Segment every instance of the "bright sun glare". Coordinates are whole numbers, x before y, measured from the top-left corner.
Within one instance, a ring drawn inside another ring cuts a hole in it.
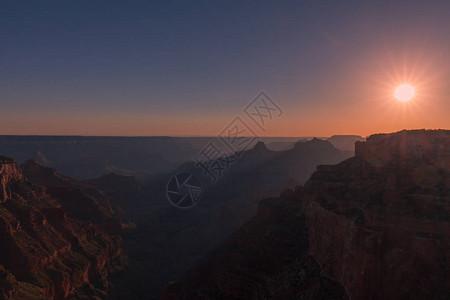
[[[396,89],[394,94],[396,99],[403,102],[407,102],[411,100],[414,96],[415,95],[415,91],[414,87],[408,84],[403,84],[399,86]]]

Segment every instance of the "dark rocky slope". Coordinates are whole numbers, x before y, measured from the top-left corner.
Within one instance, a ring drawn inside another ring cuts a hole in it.
[[[309,204],[306,218],[309,235],[309,251],[323,268],[323,274],[343,284],[351,299],[450,299],[450,131],[423,131],[404,131],[388,135],[373,135],[364,142],[356,143],[356,156],[338,165],[320,167],[307,184]]]
[[[75,180],[58,174],[51,169],[43,168],[31,161],[24,165],[25,175],[40,185],[32,184],[24,175],[14,160],[0,157],[0,299],[104,299],[109,286],[108,275],[124,266],[126,260],[122,244],[122,239],[119,234],[120,224],[114,217],[106,195],[98,190],[80,187]]]
[[[356,143],[356,156],[334,166],[320,166],[303,188],[298,188],[294,193],[286,192],[278,198],[261,201],[257,215],[233,235],[226,245],[217,250],[208,261],[165,289],[162,299],[341,299],[347,296],[351,299],[450,299],[450,131],[423,131],[403,131],[395,134],[370,136],[367,141]]]

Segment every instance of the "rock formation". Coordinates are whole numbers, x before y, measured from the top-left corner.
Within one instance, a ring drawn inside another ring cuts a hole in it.
[[[335,166],[321,166],[306,185],[308,202],[306,219],[309,235],[309,251],[323,268],[323,274],[343,284],[351,299],[450,299],[450,192],[450,131],[419,131],[404,131],[393,134],[373,135],[364,142],[356,142],[356,156]]]
[[[285,192],[279,198],[267,199],[260,202],[258,213],[253,219],[238,230],[228,242],[214,253],[208,261],[165,289],[162,299],[346,299],[450,299],[450,131],[432,131],[418,130],[371,136],[365,142],[356,142],[356,156],[336,165],[320,166],[303,188],[299,188],[294,192]]]
[[[0,212],[0,299],[98,299],[105,298],[109,285],[108,274],[123,267],[126,261],[121,238],[117,230],[118,223],[108,210],[107,198],[100,199],[83,192],[81,187],[74,184],[76,181],[58,174],[50,169],[43,168],[33,162],[29,162],[24,167],[32,180],[41,180],[40,185],[36,185],[26,179],[16,161],[1,157],[0,162],[0,193],[1,197]]]

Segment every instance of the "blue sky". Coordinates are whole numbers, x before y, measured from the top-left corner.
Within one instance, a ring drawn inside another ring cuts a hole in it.
[[[184,1],[92,1],[1,1],[0,6],[0,99],[4,121],[9,120],[10,127],[0,133],[77,134],[114,134],[109,125],[115,120],[123,124],[120,134],[133,135],[140,125],[147,128],[139,134],[187,134],[211,134],[205,127],[218,131],[225,120],[231,119],[261,90],[266,91],[288,111],[295,112],[298,119],[308,119],[315,113],[319,122],[341,107],[355,109],[356,98],[365,95],[364,87],[383,80],[381,69],[399,69],[403,58],[411,65],[415,63],[440,66],[439,75],[446,79],[447,63],[444,58],[449,49],[450,5],[447,1]],[[436,124],[413,120],[397,126],[449,126],[444,121]],[[99,128],[96,132],[78,124],[71,127],[60,123],[67,119]],[[352,125],[338,130],[330,126],[316,133],[325,134],[352,130]],[[306,129],[315,127],[312,120],[305,124],[299,123],[298,135],[307,134]],[[198,121],[199,117],[210,120],[209,125],[191,127],[190,118]],[[287,114],[284,127],[296,126],[293,114]],[[178,124],[179,118],[187,120],[176,128],[163,123]],[[283,135],[283,126],[279,125],[274,134]],[[146,113],[154,123],[144,123]]]

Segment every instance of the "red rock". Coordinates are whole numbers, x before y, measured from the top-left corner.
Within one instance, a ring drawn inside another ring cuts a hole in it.
[[[356,156],[335,166],[320,167],[306,185],[309,200],[307,211],[307,224],[309,236],[309,251],[320,264],[326,276],[343,284],[351,299],[450,299],[450,293],[450,217],[450,131],[403,131],[398,133],[387,135],[375,135],[368,138],[366,142],[356,142]]]
[[[26,180],[17,164],[11,160],[2,160],[0,167],[1,193],[4,197],[0,207],[0,296],[4,299],[58,299],[90,297],[108,289],[108,274],[123,267],[126,261],[120,235],[109,230],[106,225],[114,221],[108,211],[95,197],[83,193],[75,181],[67,177],[53,183],[60,186],[36,186]],[[92,211],[85,216],[80,217],[88,210]],[[34,166],[35,172],[40,166]]]

